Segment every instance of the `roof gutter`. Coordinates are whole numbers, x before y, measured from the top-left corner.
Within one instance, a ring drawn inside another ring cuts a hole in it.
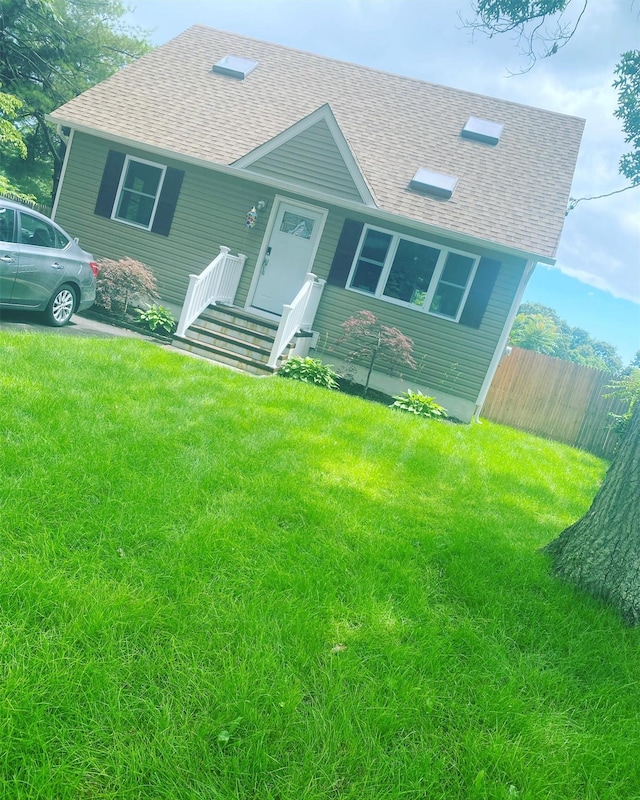
[[[310,198],[322,203],[336,206],[387,222],[398,224],[399,220],[410,227],[446,238],[454,237],[459,241],[474,247],[480,247],[530,261],[553,265],[557,262],[555,258],[510,247],[495,242],[419,221],[412,218],[320,192],[280,180],[248,172],[236,167],[219,164],[207,160],[110,133],[58,117],[54,114],[47,114],[44,119],[53,124],[128,147],[134,148],[238,178],[244,179],[280,190],[283,190]]]

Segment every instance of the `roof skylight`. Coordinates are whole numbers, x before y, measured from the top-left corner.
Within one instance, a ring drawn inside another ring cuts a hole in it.
[[[226,75],[241,80],[245,78],[258,66],[258,62],[245,58],[232,55],[227,55],[216,63],[212,68],[212,72]]]
[[[452,195],[458,181],[457,177],[452,176],[432,171],[425,168],[420,168],[414,176],[409,185],[412,190],[445,199],[449,199]]]
[[[490,144],[495,145],[499,142],[503,129],[503,124],[471,116],[467,121],[461,133],[463,137]]]

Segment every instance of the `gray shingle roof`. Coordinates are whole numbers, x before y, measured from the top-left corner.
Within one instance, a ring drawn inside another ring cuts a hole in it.
[[[50,119],[68,126],[94,130],[99,135],[127,140],[220,165],[228,165],[328,102],[381,209],[442,228],[547,258],[554,257],[560,235],[584,122],[580,119],[354,65],[197,25],[56,110]],[[408,190],[408,184],[420,166],[459,178],[453,197],[443,202]],[[505,124],[498,146],[485,145],[459,136],[469,115]],[[259,61],[259,67],[243,81],[211,73],[213,64],[228,53]]]

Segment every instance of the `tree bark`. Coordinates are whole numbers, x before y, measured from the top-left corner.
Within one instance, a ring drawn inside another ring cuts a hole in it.
[[[578,521],[566,529],[544,549],[552,558],[553,570],[556,575],[617,608],[627,624],[634,625],[640,624],[640,405],[639,401],[602,484],[588,512]]]

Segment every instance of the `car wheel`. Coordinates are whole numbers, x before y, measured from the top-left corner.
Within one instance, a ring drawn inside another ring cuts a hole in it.
[[[76,299],[74,290],[70,286],[64,285],[54,293],[44,313],[47,324],[57,327],[65,325],[71,317],[75,309]]]

